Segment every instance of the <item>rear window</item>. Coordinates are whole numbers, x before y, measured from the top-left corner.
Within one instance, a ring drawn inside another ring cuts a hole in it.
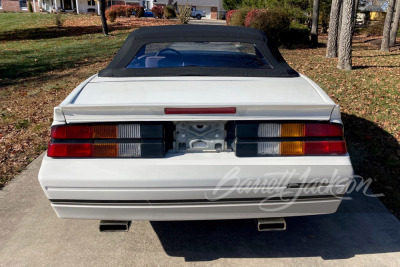
[[[158,68],[181,67],[216,67],[239,68],[270,69],[272,67],[254,44],[238,42],[168,42],[163,43],[150,43],[143,46],[138,52],[130,63],[125,67],[130,69],[135,68]]]

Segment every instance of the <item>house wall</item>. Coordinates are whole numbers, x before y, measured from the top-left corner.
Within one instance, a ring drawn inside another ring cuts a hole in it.
[[[206,12],[206,18],[211,19],[217,19],[218,17],[218,11],[224,11],[223,7],[222,6],[222,0],[174,0],[174,2],[177,2],[179,6],[180,5],[184,5],[187,3],[196,8],[196,10],[202,10]],[[158,5],[163,4],[165,4],[164,5],[168,3],[168,0],[157,0],[156,4]]]
[[[16,12],[23,11],[25,11],[20,9],[20,5],[19,1],[11,0],[2,0],[2,11]]]
[[[211,7],[207,6],[196,6],[196,10],[206,11],[205,12],[206,18],[209,19],[211,18]]]
[[[40,10],[39,4],[37,0],[35,0],[34,4],[33,1],[31,2],[33,7],[34,12],[39,12]]]
[[[96,1],[94,6],[90,5],[89,7],[87,0],[78,0],[78,7],[75,6],[76,9],[79,14],[83,14],[87,13],[87,9],[90,8],[96,9],[95,10],[95,12],[98,13],[98,4]]]

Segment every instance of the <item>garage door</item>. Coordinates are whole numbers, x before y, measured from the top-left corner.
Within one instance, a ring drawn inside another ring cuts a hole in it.
[[[196,10],[200,10],[205,11],[206,14],[206,18],[209,19],[211,18],[211,7],[197,6],[196,5]]]

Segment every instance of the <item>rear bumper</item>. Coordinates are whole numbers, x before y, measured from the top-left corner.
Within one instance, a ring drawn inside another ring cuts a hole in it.
[[[102,220],[144,220],[157,221],[180,220],[205,220],[228,219],[262,218],[299,216],[323,214],[334,213],[337,209],[342,199],[333,197],[328,199],[310,200],[298,200],[294,202],[269,202],[263,203],[259,202],[239,203],[228,203],[220,204],[216,203],[204,204],[174,204],[162,205],[140,204],[136,205],[130,204],[84,204],[52,203],[52,206],[59,218],[89,219]]]
[[[101,220],[194,220],[256,218],[297,216],[332,213],[336,211],[352,177],[353,172],[349,156],[319,157],[298,157],[238,158],[232,153],[193,153],[191,154],[167,154],[167,158],[157,159],[57,159],[45,157],[39,174],[39,180],[46,195],[52,201],[52,205],[59,217],[64,218],[96,219]],[[311,184],[309,188],[301,187],[305,184]]]

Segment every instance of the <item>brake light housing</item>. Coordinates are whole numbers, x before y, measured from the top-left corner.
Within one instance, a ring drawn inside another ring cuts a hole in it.
[[[271,156],[301,156],[332,155],[343,155],[347,153],[346,145],[343,136],[343,128],[341,124],[319,123],[260,123],[256,124],[251,122],[236,123],[236,155],[240,157]]]
[[[52,157],[75,158],[86,158],[90,157],[95,158],[157,158],[165,156],[164,127],[162,124],[143,123],[137,124],[126,123],[124,124],[115,124],[69,125],[53,126],[51,130],[51,140],[48,146],[47,156]]]

